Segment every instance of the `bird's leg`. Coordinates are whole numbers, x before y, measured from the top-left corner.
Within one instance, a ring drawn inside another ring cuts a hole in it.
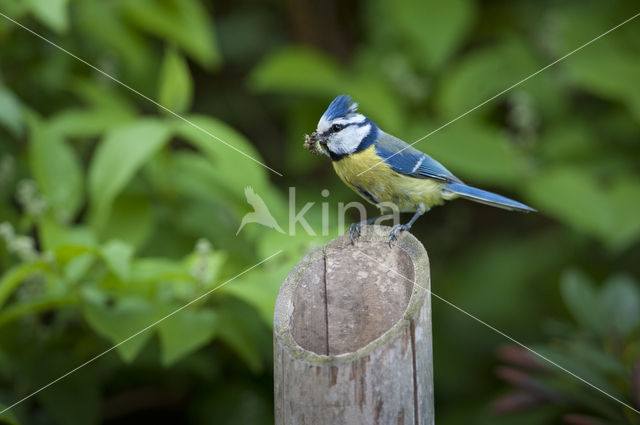
[[[360,236],[360,233],[362,225],[368,225],[375,222],[379,218],[384,216],[384,214],[377,216],[366,220],[362,222],[352,223],[350,226],[350,236],[352,244],[355,244],[355,239]]]
[[[419,217],[425,213],[427,209],[422,203],[413,216],[407,224],[397,224],[393,226],[388,242],[390,248],[392,243],[396,239],[398,233],[404,231],[408,231]]]

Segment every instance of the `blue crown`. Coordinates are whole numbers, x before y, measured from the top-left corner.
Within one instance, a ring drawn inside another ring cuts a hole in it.
[[[333,100],[323,115],[326,120],[330,121],[334,119],[347,116],[348,114],[356,112],[358,105],[357,103],[352,102],[351,97],[347,95],[340,95]]]

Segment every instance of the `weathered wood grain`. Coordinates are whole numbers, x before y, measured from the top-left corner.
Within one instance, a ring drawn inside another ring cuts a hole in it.
[[[412,235],[404,232],[391,249],[386,243],[391,228],[380,226],[365,226],[355,246],[346,234],[306,255],[291,272],[282,286],[276,304],[274,319],[274,366],[275,412],[277,425],[310,424],[433,424],[433,385],[429,265],[426,251]]]

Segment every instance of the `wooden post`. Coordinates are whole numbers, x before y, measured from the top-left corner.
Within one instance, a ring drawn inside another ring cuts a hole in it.
[[[428,425],[434,423],[430,283],[428,256],[420,242],[407,232],[403,232],[390,249],[387,244],[390,228],[385,226],[364,226],[360,238],[352,246],[348,233],[307,254],[290,273],[280,289],[274,315],[275,425],[394,424]]]

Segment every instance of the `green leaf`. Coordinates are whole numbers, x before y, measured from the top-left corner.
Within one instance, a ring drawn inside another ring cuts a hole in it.
[[[2,7],[3,13],[7,14],[15,19],[19,19],[29,12],[29,5],[27,1],[21,0],[0,0],[0,6]],[[16,26],[12,23],[8,22],[3,25],[9,26]]]
[[[170,128],[161,121],[149,119],[140,120],[133,124],[110,131],[98,146],[89,168],[89,191],[93,225],[100,229],[106,220],[116,197],[151,156],[156,152],[168,141],[170,134]]]
[[[595,43],[590,49],[588,54],[577,55],[561,65],[568,71],[569,77],[573,83],[605,98],[634,102],[640,94],[640,90],[634,82],[636,78],[640,73],[640,61],[631,51],[626,52],[618,46],[611,40],[604,38],[601,42]],[[614,74],[617,78],[610,78]]]
[[[175,281],[183,280],[190,281],[192,280],[187,270],[182,263],[164,258],[143,258],[135,260],[131,267],[131,280],[135,282],[156,282],[164,280]]]
[[[547,170],[527,183],[527,192],[532,202],[539,210],[544,211],[586,233],[596,237],[614,249],[622,249],[640,237],[640,222],[635,214],[636,208],[640,208],[640,182],[625,180],[615,182],[605,185],[594,174],[582,169],[565,166]]]
[[[101,295],[88,292],[85,292],[84,315],[89,325],[113,344],[118,345],[117,350],[124,361],[129,362],[133,360],[149,339],[153,332],[152,328],[140,332],[153,323],[154,315],[154,310],[148,302],[140,298],[125,297],[115,301],[111,307]]]
[[[632,28],[624,27],[600,39],[579,55],[572,55],[571,59],[560,63],[569,84],[601,97],[626,104],[635,115],[640,121],[640,87],[636,84],[637,76],[640,72],[640,61],[635,53],[637,49],[637,38]],[[620,22],[632,15],[633,10],[622,7],[612,7],[607,3],[594,2],[580,5],[568,5],[557,10],[554,17],[558,30],[552,35],[556,38],[551,41],[558,51],[558,56],[574,49],[588,40],[610,28],[613,22]]]
[[[162,347],[162,361],[165,366],[169,366],[208,343],[213,337],[216,331],[217,323],[217,316],[213,311],[207,310],[201,310],[185,309],[166,319],[158,325],[158,333]]]
[[[181,262],[164,258],[143,258],[132,261],[131,268],[130,286],[126,289],[130,293],[136,293],[144,297],[148,296],[150,293],[154,294],[156,302],[172,303],[184,301],[185,303],[191,301],[195,298],[202,292],[200,286],[196,284],[194,279],[185,265]]]
[[[606,195],[599,189],[598,184],[593,177],[580,169],[564,167],[545,171],[528,185],[528,196],[533,199],[533,203],[542,211],[552,214],[558,218],[569,223],[579,229],[596,236],[606,237],[607,230],[610,226],[611,220],[608,209]]]
[[[254,333],[256,324],[248,322],[249,318],[243,314],[243,309],[247,309],[246,305],[238,309],[232,307],[239,303],[228,300],[216,307],[216,313],[219,319],[217,332],[218,338],[227,344],[245,361],[252,371],[259,372],[263,367],[259,352],[258,342]]]
[[[212,163],[221,185],[229,187],[236,193],[242,193],[248,184],[259,190],[267,184],[267,172],[264,167],[233,149],[237,149],[250,157],[262,162],[260,155],[249,141],[238,132],[221,121],[203,116],[196,115],[186,117],[193,123],[224,141],[224,143],[185,122],[176,122],[176,133],[199,149]],[[239,164],[241,164],[242,178],[228,178],[238,175]]]
[[[572,315],[577,322],[586,329],[591,331],[598,335],[603,335],[602,309],[598,293],[589,279],[584,273],[574,269],[570,269],[563,273],[560,284],[561,293],[565,304]]]
[[[29,153],[30,167],[34,177],[47,202],[52,207],[56,220],[63,222],[72,220],[84,201],[83,175],[79,160],[74,151],[63,138],[61,134],[45,124],[39,122],[34,117],[30,124],[32,134],[29,146]]]
[[[504,42],[486,47],[465,56],[463,60],[456,66],[443,82],[437,98],[439,111],[443,114],[445,119],[454,118],[487,100],[538,69],[539,65],[526,45],[518,40],[509,38]],[[518,90],[525,90],[533,96],[537,96],[537,92],[542,86],[544,79],[537,78],[529,81],[520,86]],[[473,114],[487,114],[501,102],[497,100],[477,110]]]
[[[173,177],[170,183],[178,193],[201,200],[209,200],[221,203],[225,203],[231,207],[244,207],[246,201],[238,183],[229,178],[208,158],[198,152],[177,152],[171,156],[169,165],[164,165],[163,169],[169,170]]]
[[[105,132],[124,125],[133,121],[134,117],[126,110],[101,108],[90,109],[82,108],[68,108],[51,118],[50,123],[51,128],[68,138],[82,138],[97,137],[101,135]]]
[[[336,62],[330,57],[305,48],[287,48],[271,54],[253,69],[249,79],[250,85],[255,91],[273,91],[295,93],[317,94],[324,95],[337,92],[345,86],[344,81],[345,77]]]
[[[26,278],[40,274],[47,269],[46,264],[41,262],[35,262],[33,263],[28,263],[20,264],[2,273],[0,281],[0,307],[4,304],[14,291]]]
[[[92,253],[88,252],[83,254],[77,255],[70,259],[64,267],[64,276],[69,282],[81,283],[86,276],[96,259],[96,256]]]
[[[96,245],[95,237],[88,227],[80,225],[72,227],[63,226],[48,217],[45,217],[38,222],[39,235],[43,244],[45,250],[56,252],[56,258],[59,264],[63,265],[71,259],[67,255],[75,255],[75,249],[82,249],[83,253],[87,251],[93,250]],[[70,251],[66,252],[64,246],[70,246],[74,247]]]
[[[627,337],[640,326],[640,290],[637,282],[629,276],[623,275],[615,275],[608,279],[602,288],[601,295],[604,316],[609,328],[617,335],[623,337]]]
[[[588,364],[588,365],[605,375],[612,376],[616,376],[624,380],[626,376],[626,368],[623,362],[616,355],[603,351],[598,347],[583,341],[571,341],[566,343],[568,349],[572,355]]]
[[[609,244],[612,248],[620,250],[625,248],[640,238],[640,223],[637,212],[640,211],[640,181],[628,179],[618,181],[610,190],[609,197],[609,207],[612,214],[615,215],[614,223],[608,231],[607,235]]]
[[[160,71],[159,82],[159,92],[158,99],[159,103],[175,113],[181,114],[185,112],[189,109],[193,95],[193,83],[187,62],[175,49],[169,48],[166,52]]]
[[[77,258],[86,254],[98,254],[98,250],[89,245],[74,245],[71,244],[67,245],[62,245],[58,247],[55,252],[57,262],[60,266],[65,267],[72,261]]]
[[[62,224],[51,216],[51,214],[46,214],[38,220],[37,225],[38,235],[44,251],[54,251],[59,246],[64,243],[70,232],[70,228]]]
[[[22,136],[24,132],[24,119],[25,121],[23,107],[19,100],[8,88],[1,84],[0,85],[0,122],[14,137],[18,138]]]
[[[269,268],[250,272],[235,280],[233,284],[227,285],[221,288],[219,292],[231,294],[253,306],[258,312],[266,325],[271,326],[273,319],[273,314],[275,305],[275,301],[281,284],[284,280],[290,270],[290,263],[284,263],[278,267],[267,267]]]
[[[598,157],[602,146],[597,137],[592,131],[590,127],[584,125],[583,121],[576,119],[564,119],[556,125],[550,126],[541,135],[539,150],[541,159],[552,161],[581,161],[588,158]]]
[[[129,92],[120,90],[114,90],[114,86],[110,84],[97,84],[95,79],[87,77],[83,79],[72,80],[70,90],[85,103],[93,109],[100,110],[105,110],[118,111],[133,118],[137,117],[139,113],[133,99],[131,97]],[[97,10],[102,13],[102,9],[100,6]]]
[[[45,296],[34,298],[30,300],[12,304],[4,309],[0,313],[0,327],[4,326],[7,323],[27,315],[34,315],[53,310],[61,311],[65,306],[76,305],[80,302],[78,295],[63,295]]]
[[[151,209],[151,204],[148,194],[143,194],[126,192],[118,196],[114,202],[111,210],[111,214],[107,220],[101,235],[105,240],[114,239],[118,239],[131,245],[136,248],[141,247],[147,240],[154,228],[154,219]]]
[[[384,79],[371,73],[364,76],[357,72],[355,72],[345,77],[342,88],[333,93],[344,92],[350,93],[359,104],[361,111],[381,126],[391,130],[398,130],[404,128],[404,123],[406,119],[406,112],[402,108],[399,97],[389,86]]]
[[[57,32],[65,32],[68,28],[68,4],[69,0],[28,0],[30,8],[35,17],[41,22]]]
[[[133,24],[150,33],[175,43],[203,66],[209,68],[219,64],[221,59],[217,46],[213,24],[209,18],[209,14],[198,0],[137,0],[135,1],[122,3],[123,9]]]
[[[193,200],[185,203],[185,208],[179,212],[172,223],[176,228],[177,234],[187,235],[191,235],[193,241],[198,238],[205,238],[212,242],[216,248],[222,247],[233,251],[238,250],[243,250],[242,246],[247,243],[236,236],[234,231],[239,224],[238,217],[229,210],[229,205]],[[182,254],[185,249],[193,250],[193,245],[191,242],[188,247],[183,248]],[[247,256],[248,252],[243,251],[241,257]],[[159,242],[168,239],[158,239]]]
[[[127,282],[130,274],[130,265],[133,254],[133,248],[127,243],[117,240],[111,240],[104,245],[101,250],[102,257],[113,273],[123,282]]]
[[[416,2],[412,0],[385,0],[381,6],[383,15],[382,19],[389,20],[395,31],[399,33],[401,43],[410,47],[415,57],[425,61],[432,68],[439,68],[452,55],[463,39],[470,26],[474,13],[474,2],[469,0],[455,0],[444,3],[436,1],[430,1]]]
[[[90,40],[96,50],[108,52],[114,63],[119,63],[118,67],[127,73],[118,76],[125,79],[131,85],[145,93],[144,87],[151,89],[152,85],[149,75],[157,70],[157,60],[152,41],[129,23],[123,15],[122,10],[123,3],[132,3],[117,1],[75,1],[73,9],[74,13],[74,30],[83,35]],[[125,93],[116,88],[115,84],[105,84],[103,87],[111,91]],[[131,79],[125,77],[131,75]]]
[[[364,65],[363,70],[346,73],[342,70],[334,59],[328,56],[309,49],[296,47],[283,49],[272,54],[254,68],[249,78],[250,87],[254,90],[260,92],[273,92],[311,95],[326,97],[328,102],[331,97],[344,92],[349,93],[357,100],[367,114],[379,124],[393,128],[401,128],[404,119],[404,115],[396,95],[390,88],[384,76],[379,73],[372,72]]]

